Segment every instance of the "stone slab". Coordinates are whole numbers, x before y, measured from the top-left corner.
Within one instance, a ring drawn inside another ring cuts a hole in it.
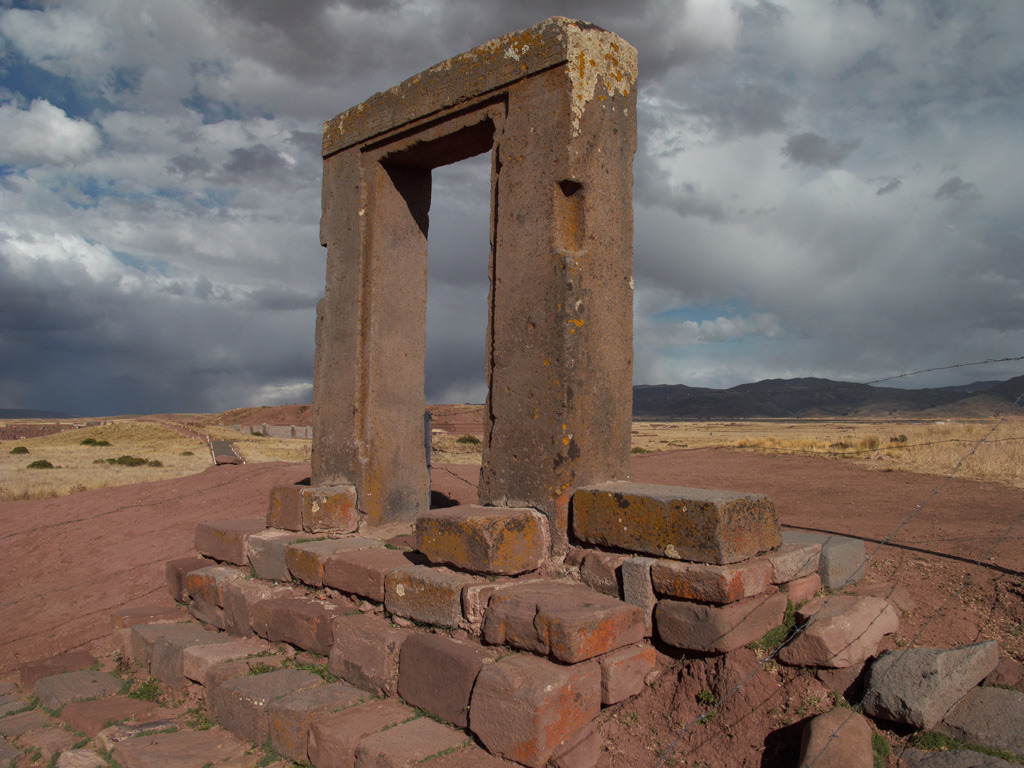
[[[217,765],[226,768],[240,768],[244,766],[254,766],[259,759],[259,754],[246,755],[252,746],[219,728],[203,731],[182,730],[177,732],[145,735],[117,742],[113,750],[113,756],[123,768],[201,768],[215,760]]]
[[[815,598],[796,611],[797,626],[804,628],[778,654],[779,661],[789,665],[842,668],[860,664],[875,654],[884,635],[897,631],[899,624],[898,614],[891,604],[881,598],[842,594],[833,594],[828,597]]]
[[[351,708],[319,717],[311,723],[308,738],[308,751],[309,761],[318,768],[354,768],[356,750],[362,740],[370,735],[399,724],[415,717],[415,710],[395,699],[385,699],[365,703]]]
[[[385,618],[371,614],[354,614],[337,618],[333,625],[334,642],[328,661],[328,670],[336,676],[363,690],[379,695],[393,695],[397,694],[400,654],[402,646],[413,632],[409,629],[392,626]]]
[[[317,587],[323,586],[323,573],[325,564],[329,557],[337,553],[383,546],[380,541],[361,537],[345,537],[347,538],[324,539],[284,545],[285,560],[289,571],[293,579]]]
[[[97,660],[93,655],[83,650],[65,653],[21,665],[19,672],[20,684],[23,690],[31,690],[37,681],[45,677],[63,672],[87,669],[95,664]]]
[[[490,644],[508,643],[513,646],[540,655],[551,655],[565,663],[576,663],[640,641],[645,636],[642,611],[637,607],[596,592],[580,584],[560,582],[549,582],[502,590],[491,597],[483,624],[483,638]]]
[[[118,695],[111,697],[87,701],[68,703],[61,712],[61,719],[74,730],[83,732],[88,736],[92,737],[111,724],[128,720],[141,721],[150,717],[158,708],[157,703],[132,699],[125,696]]]
[[[779,584],[790,582],[817,572],[822,545],[815,543],[804,544],[784,543],[776,549],[766,552],[763,556],[771,565],[773,570],[772,583]]]
[[[656,653],[654,647],[646,643],[637,644],[616,650],[597,658],[601,671],[601,688],[602,706],[612,705],[638,694],[643,690],[647,675],[655,669],[657,662]]]
[[[216,632],[205,630],[193,622],[177,623],[137,624],[130,629],[130,642],[131,658],[140,666],[148,672],[151,666],[152,654],[152,649],[156,639],[160,637],[194,639],[197,635],[197,631],[205,631],[212,636],[217,636]]]
[[[447,754],[433,758],[429,764],[429,768],[514,768],[517,764],[489,753],[474,744],[469,744],[468,746],[455,750]]]
[[[278,585],[258,579],[234,579],[226,585],[224,591],[224,602],[225,628],[228,633],[238,637],[251,637],[254,633],[252,626],[252,607],[257,603],[270,598],[304,596],[304,590],[288,585]]]
[[[252,534],[248,539],[248,554],[249,564],[258,577],[271,581],[286,582],[291,580],[291,575],[287,566],[283,545],[291,543],[303,536],[301,532],[269,529]]]
[[[422,563],[422,559],[398,550],[377,547],[337,553],[329,557],[325,562],[322,575],[322,583],[326,586],[371,600],[378,603],[383,603],[385,598],[385,581],[387,573],[394,569]]]
[[[324,714],[349,708],[365,702],[369,697],[367,693],[347,683],[332,683],[285,696],[270,703],[267,709],[269,735],[272,743],[279,753],[297,762],[304,763],[308,760],[307,743],[309,728],[313,720]]]
[[[42,761],[49,762],[54,755],[64,750],[68,749],[78,741],[79,737],[62,727],[52,726],[25,734],[18,740],[21,747],[38,750]]]
[[[76,671],[59,673],[38,680],[33,687],[33,692],[39,699],[43,706],[51,710],[58,710],[66,704],[73,702],[113,695],[119,691],[122,685],[122,680],[103,672],[88,670],[78,670]]]
[[[763,495],[622,482],[580,488],[573,496],[573,526],[576,537],[593,544],[662,557],[720,564],[734,563],[775,548],[782,542],[778,513],[771,501]]]
[[[302,531],[302,513],[303,509],[302,489],[309,485],[283,485],[272,487],[269,494],[269,502],[266,523],[267,528],[280,529],[296,532]]]
[[[812,718],[803,728],[799,768],[869,768],[873,767],[872,729],[867,719],[852,710],[839,708]]]
[[[822,584],[820,576],[815,572],[808,575],[780,585],[780,590],[784,592],[792,603],[798,606],[814,598],[817,593],[821,590]]]
[[[410,768],[418,764],[427,762],[433,757],[444,752],[464,746],[470,741],[464,732],[425,717],[420,717],[367,736],[361,740],[355,755],[355,768]]]
[[[82,748],[83,749],[72,749],[61,753],[55,764],[56,768],[106,768],[107,762],[94,750]]]
[[[250,607],[251,625],[256,634],[271,642],[286,642],[297,647],[322,655],[330,653],[333,637],[332,624],[335,618],[349,611],[349,605],[333,600],[319,600],[307,597],[274,597],[257,602]]]
[[[249,535],[264,530],[266,526],[265,517],[259,517],[201,523],[197,525],[195,535],[195,548],[200,554],[221,562],[225,562],[240,566],[248,567],[247,547],[246,543]]]
[[[22,751],[9,742],[5,738],[0,738],[0,764],[14,764],[16,760],[22,756]]]
[[[594,768],[601,756],[603,741],[596,724],[592,722],[567,742],[562,744],[555,752],[550,759],[550,765],[554,768]]]
[[[152,605],[144,605],[119,610],[111,613],[111,619],[112,629],[116,631],[120,630],[129,629],[137,624],[178,623],[190,621],[187,615],[180,606]]]
[[[392,614],[425,623],[450,627],[458,627],[463,623],[462,602],[462,591],[464,587],[479,582],[479,579],[443,568],[420,566],[408,566],[390,571],[385,578],[385,608]]]
[[[945,751],[927,751],[908,748],[900,751],[899,756],[901,768],[1016,768],[1019,764],[981,753],[969,750]]]
[[[743,646],[759,638],[766,632],[782,623],[787,602],[785,595],[780,592],[758,596],[723,606],[718,606],[666,599],[659,602],[655,612],[655,624],[659,638],[671,646],[688,650],[719,653],[727,653]]]
[[[310,672],[292,669],[281,669],[275,671],[231,679],[219,685],[216,692],[216,713],[221,725],[239,738],[260,744],[269,736],[268,708],[273,701],[297,692],[311,689],[323,684],[322,678]]]
[[[208,631],[199,625],[179,625],[183,628],[191,626],[191,631],[184,631],[155,636],[151,651],[150,674],[175,691],[182,691],[187,686],[187,679],[183,671],[183,654],[186,649],[193,646],[231,643],[234,639],[228,635]]]
[[[469,727],[489,752],[534,768],[541,768],[556,749],[589,724],[600,711],[601,701],[599,665],[595,662],[561,666],[527,654],[517,654],[483,666],[471,698]]]
[[[6,696],[0,697],[0,718],[23,710],[28,706],[28,702],[15,695]]]
[[[165,565],[165,575],[169,591],[173,599],[177,602],[185,602],[190,598],[185,585],[185,580],[190,572],[208,566],[215,565],[215,561],[196,555],[168,561]]]
[[[580,577],[585,584],[594,590],[613,597],[621,598],[623,589],[622,580],[622,565],[630,557],[624,554],[595,551],[589,551],[583,557],[580,566]]]
[[[811,545],[817,544],[821,546],[817,571],[825,587],[834,590],[839,590],[860,580],[866,571],[865,552],[864,542],[859,539],[834,534],[788,530],[781,535],[784,544]]]
[[[659,560],[652,565],[651,577],[655,592],[664,596],[723,605],[764,593],[769,590],[773,573],[771,564],[763,558],[752,558],[739,563],[725,565]]]
[[[969,743],[1009,751],[1024,759],[1024,692],[986,686],[971,689],[936,726],[937,731]]]
[[[482,647],[477,643],[457,640],[441,635],[414,633],[401,646],[399,666],[398,694],[408,703],[461,728],[467,727],[470,698],[474,683],[483,665],[497,657],[497,650]]]
[[[533,509],[468,505],[429,510],[420,514],[416,521],[417,549],[424,554],[431,563],[450,566],[458,570],[474,573],[498,575],[516,575],[535,570],[546,560],[550,546],[547,518]]]
[[[654,591],[651,573],[652,566],[656,562],[656,558],[638,557],[632,557],[624,561],[621,568],[623,600],[640,608],[642,612],[645,630],[645,636],[650,637],[653,633],[653,616],[658,599]]]
[[[27,732],[46,727],[52,722],[50,716],[40,709],[34,709],[0,718],[0,736],[11,737],[18,737]]]
[[[259,638],[241,638],[222,643],[193,645],[184,648],[182,654],[182,673],[186,678],[206,686],[210,671],[215,665],[234,660],[275,652],[279,647]]]
[[[268,669],[282,669],[286,656],[282,655],[249,657],[219,663],[209,669],[203,691],[204,701],[211,718],[217,718],[217,693],[221,685],[227,682],[253,674],[267,673]]]
[[[302,529],[312,533],[325,532],[350,533],[357,529],[359,522],[359,515],[356,503],[356,491],[354,485],[340,485],[336,486],[317,486],[302,489],[300,494],[302,499]]]

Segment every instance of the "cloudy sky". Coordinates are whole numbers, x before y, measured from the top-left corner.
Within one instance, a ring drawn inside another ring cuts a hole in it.
[[[323,290],[325,255],[318,242],[321,122],[440,60],[553,15],[582,18],[618,33],[637,47],[640,56],[639,147],[635,163],[635,382],[725,386],[774,377],[817,376],[863,382],[910,370],[1024,354],[1024,3],[1019,0],[518,0],[0,0],[0,408],[40,408],[88,414],[218,410],[246,405],[311,401],[314,307]],[[435,171],[430,240],[427,396],[430,401],[481,401],[484,395],[488,166],[481,158]],[[1020,362],[958,369],[902,381],[909,387],[1019,376]]]

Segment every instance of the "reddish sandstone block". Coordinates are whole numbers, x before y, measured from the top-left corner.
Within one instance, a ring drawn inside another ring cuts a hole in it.
[[[414,561],[404,552],[377,547],[337,553],[328,557],[324,564],[322,579],[323,585],[375,601],[383,604],[385,593],[385,580],[387,573],[393,569],[411,565]]]
[[[821,577],[815,572],[810,574],[781,585],[780,588],[787,596],[790,601],[796,605],[811,599],[822,587]]]
[[[683,599],[720,604],[727,604],[765,592],[771,587],[772,567],[768,561],[758,558],[730,565],[718,565],[661,560],[653,564],[651,573],[654,590],[659,594]]]
[[[150,674],[171,688],[180,691],[186,687],[186,679],[183,672],[183,654],[185,649],[191,646],[227,643],[233,641],[231,637],[222,633],[210,632],[195,624],[165,626],[180,628],[173,633],[159,635],[154,638],[151,654]],[[185,631],[186,626],[192,631]]]
[[[766,553],[763,557],[771,563],[773,570],[773,583],[778,584],[787,583],[806,576],[817,571],[821,552],[821,544],[813,543],[798,544],[794,543],[783,543],[779,548]]]
[[[417,548],[432,563],[449,565],[460,570],[476,573],[507,575],[514,575],[534,570],[545,560],[550,546],[546,517],[532,509],[464,505],[427,511],[418,515],[416,523]]]
[[[434,568],[423,566],[408,566],[390,571],[385,578],[385,608],[393,614],[425,623],[456,627],[463,623],[462,604],[462,589],[478,581],[474,578],[442,568]]]
[[[96,662],[96,658],[86,651],[81,650],[66,653],[27,663],[20,667],[20,684],[23,690],[31,690],[37,681],[45,677],[65,672],[87,669]]]
[[[459,727],[467,727],[470,696],[476,677],[485,663],[494,659],[496,655],[495,649],[486,649],[475,643],[460,641],[440,635],[426,634],[412,634],[402,646],[400,655],[398,693],[407,702]]]
[[[302,531],[302,517],[303,501],[301,493],[306,486],[294,485],[273,486],[269,494],[269,506],[266,518],[266,527],[294,531]]]
[[[302,489],[302,529],[309,532],[328,532],[349,533],[358,529],[359,515],[356,505],[356,493],[354,485],[340,486],[319,486]]]
[[[218,637],[218,633],[205,630],[194,622],[177,623],[139,624],[132,627],[130,641],[131,658],[143,668],[148,670],[151,664],[153,647],[156,640],[161,637],[174,638],[192,639],[202,636]]]
[[[323,684],[323,679],[314,673],[292,669],[282,669],[270,672],[231,679],[218,686],[216,694],[216,712],[221,725],[236,736],[260,744],[269,736],[268,708],[272,702],[290,694],[315,688]]]
[[[583,559],[580,569],[580,575],[583,582],[595,590],[617,598],[622,596],[622,565],[629,557],[628,555],[595,551],[590,551]]]
[[[645,636],[642,612],[637,606],[627,604],[578,584],[549,582],[504,590],[491,597],[483,624],[483,636],[489,644],[507,643],[543,656],[549,654],[566,663],[576,663],[639,641]]]
[[[378,695],[393,695],[397,692],[400,652],[404,643],[413,632],[408,629],[394,627],[383,617],[370,614],[353,614],[336,618],[333,627],[334,641],[328,662],[328,669],[331,673],[361,689]]]
[[[325,539],[284,545],[284,553],[288,569],[294,579],[316,587],[323,586],[323,571],[328,558],[336,553],[382,546],[379,541],[360,537],[347,537],[349,538]]]
[[[33,693],[46,709],[58,710],[68,703],[104,697],[113,695],[121,688],[122,682],[117,678],[106,673],[90,670],[77,670],[48,676],[37,680],[32,689]]]
[[[248,540],[248,553],[249,563],[254,572],[262,579],[285,582],[292,580],[287,566],[284,549],[284,545],[289,544],[302,537],[302,533],[269,528],[263,531],[251,535]]]
[[[111,724],[128,720],[141,721],[149,719],[158,706],[156,703],[131,699],[126,696],[113,696],[108,698],[104,698],[67,704],[61,711],[61,719],[74,730],[83,732],[88,736],[92,737]]]
[[[332,624],[335,618],[344,613],[347,607],[337,602],[329,600],[318,600],[306,597],[273,597],[254,603],[250,608],[250,618],[253,631],[261,637],[271,641],[282,641],[325,656],[330,652],[332,640]]]
[[[224,590],[230,580],[244,577],[247,572],[235,567],[215,564],[193,570],[185,578],[185,588],[191,600],[201,600],[218,607],[224,607]]]
[[[835,594],[830,597],[813,600],[797,611],[797,623],[805,629],[779,652],[778,659],[785,664],[841,668],[853,666],[864,661],[876,653],[882,637],[898,628],[899,620],[896,609],[883,598],[841,594]]]
[[[355,768],[411,768],[436,754],[464,746],[469,740],[464,732],[425,717],[421,717],[364,737],[360,742],[355,754]]]
[[[268,728],[271,741],[278,751],[292,760],[303,763],[307,761],[307,739],[310,725],[314,719],[321,715],[351,707],[364,702],[368,698],[366,693],[346,683],[334,683],[288,695],[272,702],[267,706]]]
[[[479,634],[490,599],[494,594],[510,589],[520,589],[530,585],[549,583],[542,579],[519,579],[515,580],[476,583],[465,586],[462,592],[462,605],[465,622],[463,626]]]
[[[267,653],[276,650],[277,647],[259,638],[243,638],[224,643],[196,645],[184,648],[182,655],[182,674],[187,678],[206,686],[211,669],[217,665],[227,662]]]
[[[646,643],[642,643],[613,651],[598,658],[601,670],[601,693],[603,706],[617,703],[641,692],[645,684],[645,678],[656,666],[656,653],[653,647]]]
[[[301,591],[287,586],[277,586],[258,580],[243,578],[239,578],[228,581],[223,592],[225,623],[224,629],[229,633],[242,638],[253,635],[252,622],[252,606],[263,600],[275,597],[288,597],[303,596]]]
[[[775,505],[764,495],[622,482],[615,482],[579,489],[573,496],[573,525],[576,536],[589,543],[669,558],[721,564],[737,562],[774,548],[781,544],[781,527]]]
[[[470,744],[464,747],[434,758],[429,761],[429,768],[516,768],[517,764],[489,753],[474,744]]]
[[[128,629],[137,624],[176,623],[188,621],[188,617],[182,610],[180,606],[163,606],[145,605],[121,609],[111,614],[111,620],[112,628],[115,632],[121,630]]]
[[[165,573],[169,591],[173,599],[177,602],[186,602],[190,599],[185,584],[185,579],[189,573],[203,567],[215,565],[214,561],[200,556],[191,556],[168,561],[165,566]]]
[[[597,763],[600,757],[602,744],[601,736],[595,723],[592,722],[577,734],[557,749],[550,759],[550,765],[554,768],[593,768]]]
[[[204,700],[211,717],[217,718],[217,692],[222,685],[230,681],[250,675],[257,670],[265,674],[267,666],[276,669],[282,668],[285,656],[281,655],[249,657],[213,664],[206,673],[204,688]]]
[[[201,554],[216,560],[242,566],[248,566],[246,541],[249,535],[265,530],[265,519],[261,517],[202,523],[196,526],[195,548]]]
[[[659,637],[673,647],[706,652],[725,653],[741,647],[759,638],[767,631],[782,623],[787,601],[785,595],[780,592],[758,596],[722,606],[709,605],[675,600],[660,600],[655,613],[655,623]]]
[[[308,761],[319,768],[354,768],[356,750],[360,742],[368,736],[406,721],[416,716],[413,709],[395,699],[387,699],[370,702],[319,717],[311,723],[308,738]]]
[[[489,752],[535,768],[541,768],[556,749],[588,725],[600,710],[601,701],[599,665],[593,662],[565,666],[557,665],[531,655],[517,654],[484,666],[479,675],[471,698],[469,723],[471,729]]]

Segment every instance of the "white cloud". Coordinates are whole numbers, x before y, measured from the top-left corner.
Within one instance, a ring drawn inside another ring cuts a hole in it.
[[[42,99],[35,99],[27,109],[20,109],[13,103],[0,105],[0,135],[4,136],[0,144],[0,163],[19,165],[31,165],[46,163],[60,165],[79,162],[89,157],[99,149],[101,142],[99,131],[87,121],[69,118],[63,110]]]

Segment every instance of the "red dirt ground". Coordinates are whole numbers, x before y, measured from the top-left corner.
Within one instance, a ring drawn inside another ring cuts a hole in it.
[[[634,457],[636,481],[767,493],[777,504],[784,526],[852,535],[868,540],[868,552],[908,520],[874,556],[865,581],[898,581],[908,588],[918,608],[902,618],[899,632],[887,639],[887,647],[909,643],[945,647],[990,638],[999,640],[1005,653],[1024,661],[1024,509],[1021,490],[983,483],[907,473],[869,471],[838,459],[763,455],[723,449],[680,450]],[[57,499],[0,503],[0,678],[26,662],[80,647],[102,654],[112,649],[108,614],[117,608],[148,603],[171,604],[164,582],[164,561],[190,553],[196,522],[263,515],[270,487],[308,477],[308,465],[274,463],[215,467],[192,477],[80,493]],[[600,766],[651,767],[688,721],[701,712],[696,697],[705,689],[720,697],[749,676],[744,685],[707,724],[691,726],[665,765],[795,765],[802,719],[830,706],[826,689],[810,674],[769,663],[758,670],[753,652],[743,649],[723,659],[685,659],[676,654],[662,656],[662,675],[640,697],[604,711],[599,722],[606,744]],[[442,464],[432,469],[433,489],[465,503],[475,501],[476,467]]]

